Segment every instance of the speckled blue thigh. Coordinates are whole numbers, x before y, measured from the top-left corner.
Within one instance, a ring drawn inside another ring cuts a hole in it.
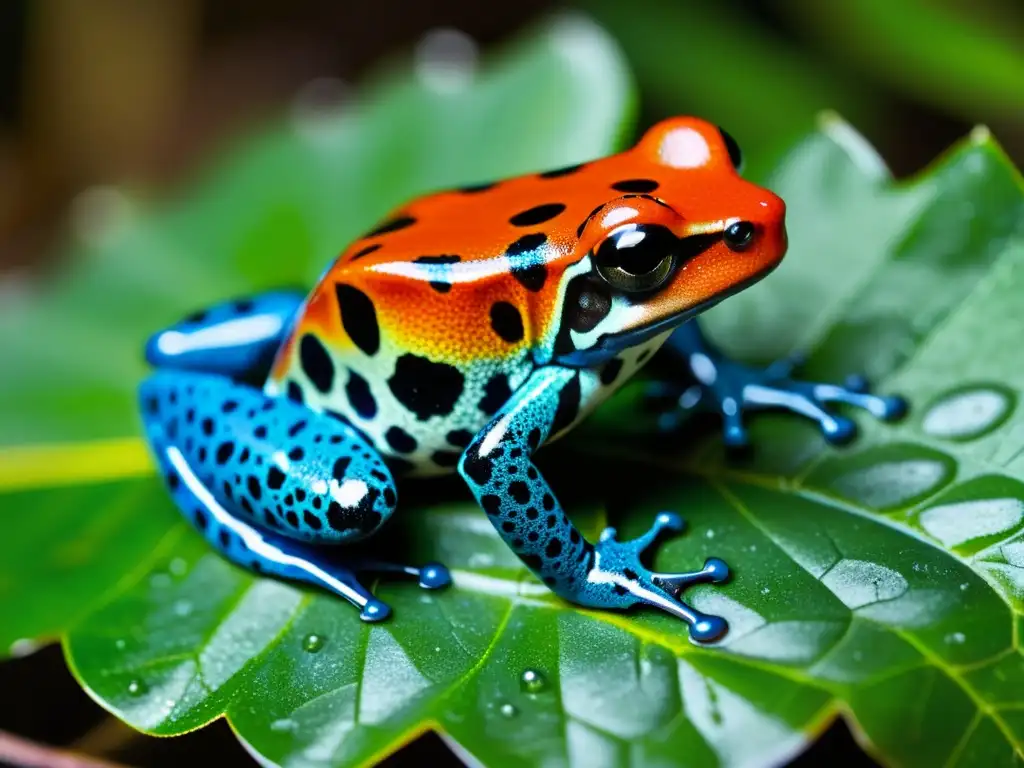
[[[641,563],[641,553],[653,543],[661,532],[682,530],[682,520],[672,512],[660,514],[647,534],[627,543],[616,540],[614,529],[605,529],[596,545],[587,541],[569,519],[530,457],[548,437],[559,411],[560,394],[577,373],[553,365],[537,370],[467,449],[458,468],[485,512],[508,546],[557,594],[575,603],[596,608],[626,608],[638,604],[651,604],[688,622],[693,639],[704,642],[714,641],[726,631],[726,622],[719,617],[703,615],[678,599],[685,587],[699,582],[720,582],[728,577],[728,568],[721,560],[709,558],[699,572],[673,574],[652,572]]]
[[[376,562],[355,556],[350,549],[316,546],[352,542],[373,535],[387,520],[398,503],[392,475],[373,447],[350,425],[334,417],[318,413],[288,399],[273,397],[221,374],[160,369],[140,385],[139,398],[146,434],[177,507],[204,537],[231,561],[253,570],[326,588],[359,606],[364,620],[378,620],[387,616],[390,610],[359,584],[357,573],[365,571],[399,571],[418,577],[425,588],[447,585],[449,578],[443,566],[432,564],[421,569]],[[243,354],[229,355],[227,369],[237,374]],[[213,360],[203,358],[209,368]]]
[[[744,411],[775,408],[792,411],[816,422],[825,438],[833,444],[844,444],[854,437],[856,430],[853,420],[829,411],[825,404],[840,403],[862,408],[879,419],[893,421],[902,418],[907,410],[907,403],[899,396],[876,396],[867,392],[868,384],[862,376],[850,376],[843,386],[825,383],[805,382],[791,378],[792,370],[801,360],[796,356],[764,368],[756,368],[731,361],[716,350],[705,338],[697,322],[693,320],[678,328],[669,338],[664,347],[665,352],[683,363],[692,379],[692,383],[660,382],[649,387],[649,398],[665,407],[659,424],[663,431],[673,431],[683,424],[688,413],[698,409],[715,411],[722,415],[724,423],[724,440],[729,446],[742,447],[749,442],[743,419]]]

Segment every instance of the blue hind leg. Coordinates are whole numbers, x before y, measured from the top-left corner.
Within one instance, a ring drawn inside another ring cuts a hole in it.
[[[309,583],[328,590],[358,606],[365,621],[384,619],[391,611],[359,582],[358,573],[399,571],[418,578],[424,588],[439,588],[450,581],[446,569],[437,563],[418,568],[392,565],[349,555],[317,545],[355,542],[375,534],[391,515],[398,501],[391,474],[372,446],[349,424],[286,399],[273,397],[221,375],[160,370],[141,384],[140,399],[147,436],[167,485],[179,509],[209,543],[235,564],[277,577]]]
[[[899,396],[879,396],[869,393],[867,382],[861,376],[851,376],[844,385],[801,381],[791,377],[793,368],[799,363],[799,358],[784,360],[761,370],[728,360],[705,339],[696,321],[691,321],[678,328],[669,338],[663,349],[683,363],[694,380],[691,384],[656,383],[649,389],[648,398],[662,408],[661,426],[664,431],[672,431],[683,422],[687,413],[697,408],[719,412],[724,419],[724,441],[731,447],[745,447],[749,440],[742,416],[748,411],[774,408],[788,410],[815,421],[826,439],[833,444],[844,444],[855,436],[854,421],[829,411],[827,404],[840,403],[860,408],[884,421],[894,421],[904,417],[908,404]]]
[[[246,298],[226,301],[190,315],[150,337],[145,347],[147,363],[157,368],[217,373],[262,384],[276,354],[306,296],[299,291],[277,290]]]

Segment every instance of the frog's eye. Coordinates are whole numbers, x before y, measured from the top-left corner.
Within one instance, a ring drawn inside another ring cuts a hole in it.
[[[723,238],[727,246],[734,251],[741,251],[748,247],[752,241],[755,233],[755,228],[752,223],[745,221],[740,221],[732,224],[726,228],[723,234]]]
[[[630,223],[611,232],[594,253],[594,260],[598,274],[612,287],[627,292],[637,292],[652,291],[663,285],[673,272],[679,247],[679,239],[664,226],[636,224]]]
[[[725,144],[732,165],[738,171],[742,170],[743,159],[741,150],[737,142],[730,134],[720,127],[718,129]]]

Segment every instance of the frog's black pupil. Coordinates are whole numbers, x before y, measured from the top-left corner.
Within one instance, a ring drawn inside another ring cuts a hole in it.
[[[733,250],[741,250],[749,245],[754,235],[754,226],[750,222],[740,221],[729,226],[724,233],[724,239],[728,247]]]
[[[595,257],[598,264],[608,267],[616,266],[628,273],[637,276],[649,273],[656,269],[666,257],[671,256],[679,241],[673,233],[665,227],[654,225],[638,225],[623,228],[609,236],[597,251]]]
[[[735,169],[739,170],[742,164],[742,152],[737,142],[728,132],[721,128],[718,128],[727,149],[731,163]]]

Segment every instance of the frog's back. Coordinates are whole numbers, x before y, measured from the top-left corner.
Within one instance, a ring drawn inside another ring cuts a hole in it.
[[[424,475],[454,469],[462,449],[537,366],[550,361],[556,344],[567,288],[576,267],[592,245],[583,233],[588,221],[611,199],[634,197],[686,199],[708,194],[702,185],[691,186],[639,147],[623,153],[577,166],[522,176],[493,184],[436,193],[409,202],[345,250],[311,293],[293,333],[277,358],[267,390],[303,399],[310,406],[339,413],[367,434],[382,453],[402,469]]]

